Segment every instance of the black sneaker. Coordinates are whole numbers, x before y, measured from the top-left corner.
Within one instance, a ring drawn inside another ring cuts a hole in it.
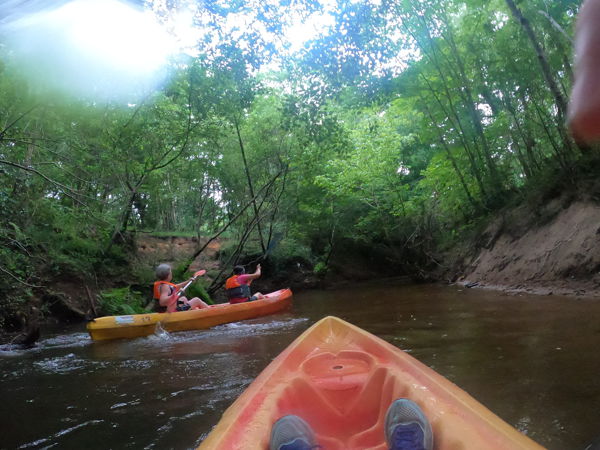
[[[418,405],[409,399],[402,398],[394,401],[387,411],[385,421],[385,428],[386,442],[391,450],[432,450],[433,446],[433,433],[429,422]]]

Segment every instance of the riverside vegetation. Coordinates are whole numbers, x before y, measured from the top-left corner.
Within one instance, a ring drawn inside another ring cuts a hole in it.
[[[296,52],[279,52],[274,44],[292,17],[286,2],[238,4],[225,8],[204,6],[215,40],[198,44],[198,55],[172,67],[168,83],[138,101],[100,101],[41,89],[24,77],[9,47],[0,47],[0,204],[4,213],[0,219],[0,328],[14,331],[25,327],[31,316],[73,315],[130,313],[142,310],[145,302],[140,293],[151,280],[151,267],[135,264],[136,238],[143,232],[197,236],[198,247],[187,258],[188,263],[201,255],[216,238],[228,243],[219,254],[221,267],[267,259],[271,274],[285,275],[301,266],[321,277],[332,276],[362,262],[368,276],[407,275],[425,279],[449,261],[442,256],[456,248],[472,247],[491,219],[507,208],[530,205],[531,211],[568,192],[576,200],[583,189],[589,201],[595,201],[600,190],[593,181],[600,165],[596,151],[573,141],[565,127],[566,105],[572,82],[572,35],[580,1],[446,0],[339,2],[329,11],[333,25]],[[223,29],[224,17],[243,10],[255,20],[246,30]],[[308,16],[321,8],[316,1],[295,2],[294,13]],[[226,275],[215,268],[211,284],[200,285],[205,296],[212,294]],[[252,27],[259,23],[273,38],[265,39]],[[183,278],[187,265],[182,263],[174,278]],[[275,61],[277,70],[263,69]]]

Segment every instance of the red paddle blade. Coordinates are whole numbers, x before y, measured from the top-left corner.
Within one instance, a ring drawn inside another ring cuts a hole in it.
[[[201,270],[200,270],[194,273],[194,278],[200,276],[204,275],[206,272],[207,271],[203,269]]]

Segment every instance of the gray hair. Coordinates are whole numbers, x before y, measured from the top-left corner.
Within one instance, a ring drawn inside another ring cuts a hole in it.
[[[171,268],[170,265],[166,264],[161,264],[156,268],[155,272],[156,276],[159,280],[165,280],[171,272]]]

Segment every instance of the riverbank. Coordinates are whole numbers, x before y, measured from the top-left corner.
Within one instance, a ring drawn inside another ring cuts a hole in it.
[[[507,209],[488,221],[487,227],[462,240],[438,260],[443,263],[427,275],[426,280],[457,284],[472,288],[502,291],[509,294],[561,295],[582,298],[600,298],[600,206],[590,189],[585,193],[563,194],[554,198],[523,201],[519,206]],[[133,241],[130,265],[132,269],[111,280],[81,280],[77,278],[54,280],[20,314],[21,330],[0,336],[0,342],[28,342],[37,340],[40,323],[54,322],[83,321],[102,314],[98,295],[103,289],[130,287],[149,299],[154,266],[165,261],[176,267],[187,261],[203,243],[192,237],[161,236],[139,233]],[[267,292],[290,286],[295,292],[307,289],[328,289],[363,280],[383,280],[403,274],[394,272],[399,266],[371,248],[348,245],[338,245],[331,259],[329,272],[317,274],[309,262],[298,259],[273,262],[271,258],[263,262],[263,276],[253,285],[254,291]],[[230,269],[221,267],[220,258],[223,242],[215,240],[189,265],[189,270],[207,269],[209,273],[202,279],[206,286]],[[218,289],[212,294],[216,302],[226,301],[223,291]]]
[[[536,208],[526,204],[505,212],[490,223],[483,233],[479,235],[469,251],[449,257],[449,269],[443,274],[444,278],[466,286],[498,290],[515,293],[523,292],[541,295],[563,295],[583,297],[600,297],[600,206],[591,198],[573,200],[569,195],[564,195]]]

